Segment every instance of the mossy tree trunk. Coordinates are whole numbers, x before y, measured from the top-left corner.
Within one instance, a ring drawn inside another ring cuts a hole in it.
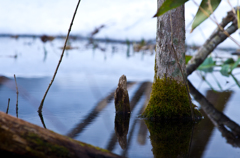
[[[152,91],[149,103],[143,114],[144,117],[149,118],[156,120],[161,119],[184,118],[186,116],[191,118],[191,112],[189,104],[188,96],[181,70],[182,69],[183,74],[186,75],[185,60],[185,26],[184,9],[184,5],[172,10],[157,18],[157,29],[156,46],[155,67],[155,71],[154,82],[152,86]],[[158,9],[165,0],[158,0]],[[181,69],[179,68],[178,61],[181,67]],[[177,57],[178,60],[176,60],[176,55]]]

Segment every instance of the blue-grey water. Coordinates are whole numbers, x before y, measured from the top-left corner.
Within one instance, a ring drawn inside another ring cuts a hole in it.
[[[114,101],[110,98],[105,107],[98,111],[100,112],[91,114],[99,103],[116,89],[119,77],[124,73],[129,81],[137,82],[129,88],[129,96],[131,100],[143,82],[152,82],[154,74],[154,61],[155,55],[148,51],[135,53],[130,47],[130,53],[127,55],[127,45],[107,43],[98,43],[105,51],[96,48],[86,47],[87,41],[70,40],[70,45],[78,48],[66,51],[55,80],[47,95],[43,108],[43,118],[47,128],[61,134],[71,136],[72,138],[103,148],[107,149],[116,154],[134,158],[137,157],[154,157],[153,152],[153,147],[148,129],[143,120],[137,117],[141,108],[144,103],[146,96],[142,95],[137,103],[130,117],[126,148],[123,150],[116,138],[115,129],[115,112]],[[0,110],[5,112],[7,107],[8,98],[10,98],[10,103],[9,114],[16,117],[16,86],[13,76],[16,75],[17,83],[19,92],[18,105],[18,116],[19,118],[43,127],[42,123],[37,112],[41,100],[54,72],[62,50],[58,47],[63,47],[64,39],[56,39],[51,42],[44,43],[38,38],[9,38],[0,38],[0,65],[1,69],[0,76]],[[188,78],[197,89],[207,98],[215,103],[223,97],[226,103],[216,105],[224,114],[237,123],[240,123],[239,107],[240,97],[240,89],[232,77],[224,77],[217,70],[220,68],[215,68],[215,72],[205,75],[207,82],[203,80],[200,75],[200,71],[196,71]],[[240,152],[239,147],[235,146],[228,141],[206,116],[200,123],[195,125],[192,137],[192,142],[188,154],[192,157],[201,157],[205,158],[220,157],[240,157]],[[229,52],[221,52],[216,51],[214,55],[220,55],[224,57],[230,56]],[[233,71],[238,81],[240,80],[239,67]],[[216,91],[222,92],[216,96],[211,87]],[[227,95],[221,95],[228,89]],[[201,108],[197,102],[193,100],[194,103]],[[236,59],[237,55],[232,57]]]

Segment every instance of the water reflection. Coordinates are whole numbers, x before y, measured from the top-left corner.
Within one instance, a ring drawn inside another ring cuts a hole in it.
[[[190,152],[191,157],[195,157],[198,158],[202,157],[204,152],[207,147],[207,145],[210,140],[211,136],[213,133],[214,125],[208,117],[208,116],[204,111],[203,109],[199,109],[203,116],[204,116],[204,120],[201,121],[194,130],[194,134],[193,136],[191,150],[191,154]],[[209,102],[213,104],[215,108],[221,112],[224,111],[226,103],[228,102],[232,94],[232,91],[227,91],[219,92],[211,90],[208,90],[206,94],[206,98]],[[189,89],[193,88],[191,84]]]
[[[219,151],[219,154],[229,154],[236,150],[235,155],[239,156],[239,152],[231,146],[239,147],[239,126],[222,113],[226,108],[230,117],[233,113],[228,111],[231,109],[238,110],[237,103],[239,103],[239,89],[235,87],[234,91],[217,92],[212,90],[208,90],[204,96],[209,101],[205,101],[202,95],[199,99],[192,93],[195,98],[202,106],[200,110],[205,118],[199,123],[194,125],[191,147],[187,146],[187,140],[190,141],[191,137],[191,127],[182,123],[172,123],[168,122],[158,123],[151,122],[146,125],[145,121],[136,117],[141,114],[144,107],[148,102],[148,98],[151,91],[151,82],[142,82],[152,77],[142,77],[152,75],[147,71],[152,70],[153,65],[150,65],[154,59],[148,60],[141,63],[136,60],[140,57],[139,53],[133,54],[133,50],[128,51],[129,47],[114,45],[106,47],[113,50],[114,58],[111,51],[106,50],[106,54],[111,60],[102,62],[102,54],[99,50],[95,52],[94,62],[90,63],[92,57],[91,50],[85,53],[78,50],[72,50],[63,62],[63,70],[54,85],[53,91],[49,95],[49,105],[45,110],[42,118],[38,116],[36,110],[46,86],[49,82],[50,78],[46,77],[39,77],[31,74],[45,74],[45,70],[49,70],[56,65],[47,63],[54,60],[58,55],[54,48],[59,49],[61,40],[53,40],[53,46],[48,43],[44,44],[38,44],[39,50],[32,45],[31,50],[24,52],[28,45],[24,46],[24,50],[17,60],[9,59],[2,56],[3,74],[11,74],[13,69],[18,68],[19,75],[24,77],[17,78],[19,90],[19,118],[39,125],[62,134],[67,134],[74,138],[99,147],[107,149],[112,152],[127,157],[174,157],[174,154],[180,157],[186,156],[193,157],[211,157],[206,152],[213,152],[220,148],[226,151]],[[115,114],[114,106],[112,106],[113,93],[107,93],[115,88],[116,83],[113,80],[117,79],[119,75],[114,72],[131,74],[131,80],[141,82],[134,85],[130,94],[131,117],[127,120],[119,120]],[[10,78],[0,76],[1,100],[1,110],[6,112],[8,98],[11,98],[11,103],[9,109],[9,113],[15,116],[16,91],[16,87],[12,74]],[[223,90],[228,89],[234,81],[231,77],[221,80],[219,77],[220,73],[213,72],[219,81]],[[213,88],[216,89],[218,84],[211,75],[210,78],[206,78]],[[209,87],[207,83],[203,82],[199,88],[201,92]],[[40,71],[35,73],[35,69],[30,70],[23,65],[31,65],[32,68],[38,67]],[[195,73],[189,78],[196,84],[198,78]],[[47,59],[44,64],[42,60],[45,56],[43,46],[46,46],[47,54]],[[40,52],[41,56],[32,53],[32,47],[36,52]],[[74,41],[73,46],[79,46],[80,42]],[[119,52],[124,52],[124,58],[121,57]],[[183,141],[182,147],[176,142]],[[25,72],[31,75],[28,77],[24,76]],[[39,60],[42,65],[35,65]],[[130,57],[126,59],[126,51]],[[111,74],[106,77],[101,74]],[[6,49],[7,54],[12,52]],[[14,45],[19,44],[14,40]],[[175,133],[170,130],[179,131]],[[231,103],[226,104],[230,99]],[[72,72],[66,74],[65,71]],[[234,118],[239,118],[236,114]],[[93,80],[95,76],[97,81]],[[190,153],[187,151],[190,147]],[[69,65],[74,64],[74,67]],[[127,128],[127,121],[129,124]]]
[[[191,93],[194,98],[201,106],[201,107],[216,128],[221,132],[223,137],[228,141],[226,142],[230,144],[234,147],[240,147],[240,138],[239,140],[240,132],[240,126],[229,118],[224,114],[215,108],[199,91],[195,89],[195,88],[191,83],[189,80],[189,88]]]
[[[90,125],[99,114],[108,104],[114,97],[114,91],[112,92],[106,97],[99,102],[94,108],[85,118],[85,119],[75,126],[75,127],[66,135],[72,138],[74,138],[80,134],[86,127],[86,126]],[[135,82],[128,82],[127,85],[128,89],[129,88],[135,84]]]
[[[41,112],[38,113],[38,114],[42,123],[43,126],[46,130],[46,127],[43,116]]]
[[[148,129],[143,119],[142,121],[141,119],[140,123],[140,127],[137,139],[139,144],[141,145],[145,145],[147,140],[146,141],[147,137]]]
[[[146,122],[148,129],[150,133],[150,137],[152,146],[152,150],[154,157],[163,157],[161,158],[170,157],[188,157],[190,145],[191,137],[192,136],[193,124],[190,122],[178,121],[154,122],[146,120],[145,122]]]
[[[118,142],[122,149],[126,149],[127,145],[127,137],[129,126],[130,114],[120,114],[116,113],[115,118],[115,131],[117,138]]]

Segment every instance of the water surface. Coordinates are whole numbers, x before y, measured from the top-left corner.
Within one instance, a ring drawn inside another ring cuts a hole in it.
[[[151,157],[169,154],[174,154],[183,155],[191,157],[229,157],[240,157],[239,146],[236,140],[228,139],[221,132],[211,121],[202,109],[201,110],[205,118],[193,127],[184,124],[180,126],[169,123],[156,124],[152,126],[138,117],[142,110],[147,96],[147,88],[153,80],[154,55],[147,51],[143,52],[133,52],[132,47],[128,53],[127,45],[106,43],[99,43],[99,46],[105,48],[105,52],[99,48],[93,49],[86,47],[87,41],[70,40],[70,44],[78,49],[67,50],[55,80],[46,98],[43,109],[43,117],[46,128],[56,132],[99,147],[107,149],[116,154],[128,157]],[[9,38],[0,38],[0,65],[1,69],[0,98],[0,110],[6,112],[8,98],[10,98],[10,103],[9,114],[16,117],[16,87],[13,75],[16,75],[19,92],[18,105],[18,117],[37,125],[43,126],[37,112],[38,107],[45,91],[50,81],[60,56],[63,39],[57,39],[51,42],[43,43],[37,38],[21,38],[17,39]],[[199,75],[199,71],[196,71],[188,78],[201,94],[202,94],[220,111],[227,116],[233,121],[239,124],[240,117],[238,113],[240,98],[240,90],[233,78],[222,76],[218,71],[214,71],[205,75],[206,82]],[[123,132],[126,138],[119,138],[120,133],[116,133],[115,109],[112,94],[117,87],[118,79],[123,73],[131,83],[128,88],[130,100],[134,106],[130,117],[123,122],[116,122],[129,130]],[[176,140],[175,146],[173,146],[174,152],[164,147],[166,133],[170,133],[169,142]],[[182,149],[178,145],[180,140],[191,142],[191,146],[187,145]],[[239,82],[239,68],[232,71]],[[229,52],[216,52],[212,55],[220,54],[224,56],[229,56]],[[200,104],[195,100],[192,101],[200,108]],[[169,124],[171,128],[179,130],[169,131]],[[186,130],[186,135],[180,135],[184,130]],[[161,130],[157,128],[161,126]]]

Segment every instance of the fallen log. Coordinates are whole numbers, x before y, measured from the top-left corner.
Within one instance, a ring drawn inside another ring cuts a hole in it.
[[[55,158],[63,157],[67,158],[69,157],[73,158],[80,157],[89,158],[93,157],[110,158],[116,158],[121,157],[110,152],[109,151],[78,141],[74,140],[70,138],[56,133],[25,121],[14,117],[4,113],[0,111],[0,151],[1,155],[3,154],[12,155],[20,157],[51,157]]]

